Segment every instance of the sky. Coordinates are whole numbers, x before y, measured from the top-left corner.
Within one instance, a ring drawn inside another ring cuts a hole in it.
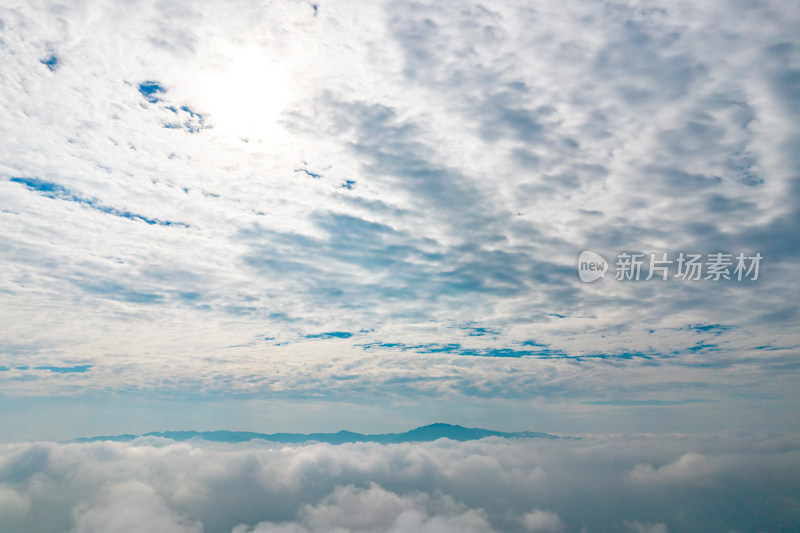
[[[98,404],[119,403],[141,411],[144,400],[164,399],[175,420],[202,403],[212,425],[224,423],[226,410],[253,403],[253,424],[286,424],[269,406],[291,406],[294,429],[313,429],[315,414],[376,406],[375,413],[354,417],[389,430],[392,421],[433,421],[432,403],[468,423],[472,407],[506,429],[564,416],[579,433],[584,419],[667,411],[705,425],[711,412],[726,424],[798,427],[787,415],[797,408],[798,288],[794,266],[800,250],[796,225],[800,216],[798,46],[794,33],[800,10],[785,4],[712,3],[666,6],[608,3],[430,6],[407,3],[323,5],[295,2],[269,4],[91,3],[26,3],[2,7],[1,234],[2,389],[9,424],[21,437],[68,437],[70,424],[25,432],[26,419],[62,405],[114,425]],[[595,250],[613,264],[619,252],[762,255],[758,280],[606,279],[584,284],[576,274],[580,251]]]
[[[125,479],[130,454],[155,458],[169,452],[187,469],[197,453],[267,463],[260,448],[222,451],[189,444],[53,444],[78,437],[175,430],[400,432],[435,421],[505,431],[537,431],[600,440],[531,452],[524,443],[480,445],[474,456],[514,470],[485,446],[520,446],[532,477],[541,458],[598,453],[608,463],[592,476],[679,486],[684,470],[709,462],[709,476],[742,476],[731,457],[764,456],[764,482],[787,463],[797,465],[799,418],[800,291],[796,265],[800,257],[800,8],[795,2],[727,0],[697,2],[509,0],[484,2],[171,0],[87,1],[2,0],[0,11],[0,439],[0,456],[46,466],[65,453],[75,465],[108,457],[123,501],[131,492],[176,531],[316,531],[340,519],[318,517],[372,499],[412,513],[407,530],[469,530],[577,531],[589,522],[610,531],[611,518],[581,513],[556,499],[536,507],[475,507],[474,500],[428,484],[412,494],[344,476],[289,514],[220,519],[211,526],[192,511],[203,507],[150,479]],[[93,505],[50,499],[47,527],[88,531],[109,529],[116,498]],[[642,518],[622,508],[612,522],[619,531],[703,530],[688,509],[685,522],[655,511]],[[22,529],[38,496],[8,485],[0,462],[0,508],[10,501]],[[621,434],[640,452],[615,462],[608,454]],[[569,492],[581,470],[571,467],[551,475]],[[319,445],[335,465],[368,445],[334,451]],[[718,530],[755,530],[749,519],[721,520]],[[651,435],[694,435],[687,441],[665,439],[663,454]],[[701,439],[731,435],[731,451]],[[702,269],[696,280],[683,269],[691,256]],[[395,519],[362,527],[389,530]],[[359,530],[342,515],[342,530]],[[81,487],[101,486],[96,476]]]
[[[710,2],[674,4],[509,2],[452,6],[391,3],[26,2],[2,6],[0,142],[1,345],[4,438],[68,438],[117,429],[175,429],[184,422],[216,428],[247,404],[238,422],[250,429],[318,430],[320,424],[389,431],[434,421],[495,424],[508,431],[541,424],[558,431],[649,430],[654,415],[679,419],[671,429],[685,430],[712,425],[798,429],[797,350],[800,189],[797,8],[787,3]],[[761,255],[758,278],[706,280],[662,279],[580,281],[575,265],[582,250],[593,250],[614,266],[619,253],[665,254],[674,262],[680,253]]]

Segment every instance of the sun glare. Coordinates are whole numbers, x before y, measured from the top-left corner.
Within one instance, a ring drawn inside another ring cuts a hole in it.
[[[204,103],[210,115],[215,128],[224,134],[250,140],[255,140],[273,137],[279,129],[278,120],[289,95],[287,79],[281,70],[259,49],[252,47],[227,52],[228,63],[222,70],[209,76],[204,82],[202,90]]]

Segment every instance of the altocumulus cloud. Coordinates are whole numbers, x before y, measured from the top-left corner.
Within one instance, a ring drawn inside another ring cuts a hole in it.
[[[296,354],[360,375],[348,393],[382,387],[369,375],[374,358],[397,358],[402,364],[384,365],[379,375],[402,380],[409,365],[430,373],[437,362],[392,347],[461,344],[464,353],[525,357],[516,363],[462,358],[467,380],[443,390],[494,396],[558,389],[564,372],[548,374],[519,345],[534,338],[557,356],[629,356],[625,379],[610,381],[649,389],[654,372],[668,371],[682,382],[663,395],[730,399],[736,395],[790,397],[795,385],[784,372],[796,353],[798,303],[786,295],[796,276],[798,208],[798,20],[797,3],[716,1],[698,3],[578,2],[569,9],[550,1],[465,2],[457,9],[435,2],[348,2],[312,6],[310,2],[187,3],[143,0],[134,10],[116,2],[89,7],[42,0],[0,9],[2,81],[0,92],[0,228],[4,338],[2,388],[19,396],[84,391],[212,389],[234,395],[348,388],[343,381],[309,379]],[[611,256],[622,249],[649,251],[757,251],[765,255],[765,271],[757,283],[581,283],[575,274],[575,253],[587,246]],[[230,65],[252,56],[252,47],[271,60],[290,88],[271,139],[243,139],[221,127],[233,104],[253,112],[233,92],[209,100],[203,91]],[[568,391],[575,396],[607,381],[604,362],[583,363]],[[77,363],[96,365],[82,376],[20,374],[16,366],[70,366]],[[685,327],[710,319],[727,327],[711,346]],[[466,323],[496,333],[485,337],[455,338],[454,330]],[[746,369],[755,377],[733,383],[741,373],[707,372],[712,367]],[[429,394],[430,382],[406,380],[408,393]],[[353,332],[352,338],[313,337],[325,332]],[[618,400],[610,390],[584,399]],[[43,328],[40,309],[52,309]],[[368,343],[376,357],[362,357]]]
[[[42,531],[102,532],[115,531],[274,533],[358,532],[524,532],[615,531],[662,533],[666,531],[779,531],[798,523],[800,482],[794,474],[800,465],[800,442],[793,439],[738,434],[713,437],[594,437],[563,441],[491,438],[463,443],[443,439],[430,443],[383,445],[370,443],[338,445],[316,444],[285,446],[265,442],[236,445],[189,442],[180,443],[160,438],[143,438],[131,443],[39,443],[4,445],[0,450],[0,518],[5,532]]]

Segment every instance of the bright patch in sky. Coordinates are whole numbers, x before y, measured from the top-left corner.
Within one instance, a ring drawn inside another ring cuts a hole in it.
[[[270,60],[264,52],[255,46],[240,48],[231,48],[224,52],[220,70],[206,76],[200,83],[201,102],[213,121],[213,126],[226,135],[250,140],[270,138],[279,132],[279,117],[290,96],[289,83],[286,76],[274,62]]]

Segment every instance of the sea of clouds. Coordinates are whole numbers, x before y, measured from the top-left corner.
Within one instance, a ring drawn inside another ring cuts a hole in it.
[[[524,532],[609,531],[662,533],[668,531],[787,531],[800,522],[800,480],[796,475],[800,462],[800,442],[795,438],[747,434],[711,437],[683,436],[594,437],[554,440],[489,438],[465,443],[441,439],[435,442],[386,445],[372,443],[283,445],[261,441],[234,445],[198,441],[177,443],[162,438],[141,438],[131,443],[39,443],[7,444],[0,446],[0,520],[3,532],[206,532],[259,533],[356,532]]]

